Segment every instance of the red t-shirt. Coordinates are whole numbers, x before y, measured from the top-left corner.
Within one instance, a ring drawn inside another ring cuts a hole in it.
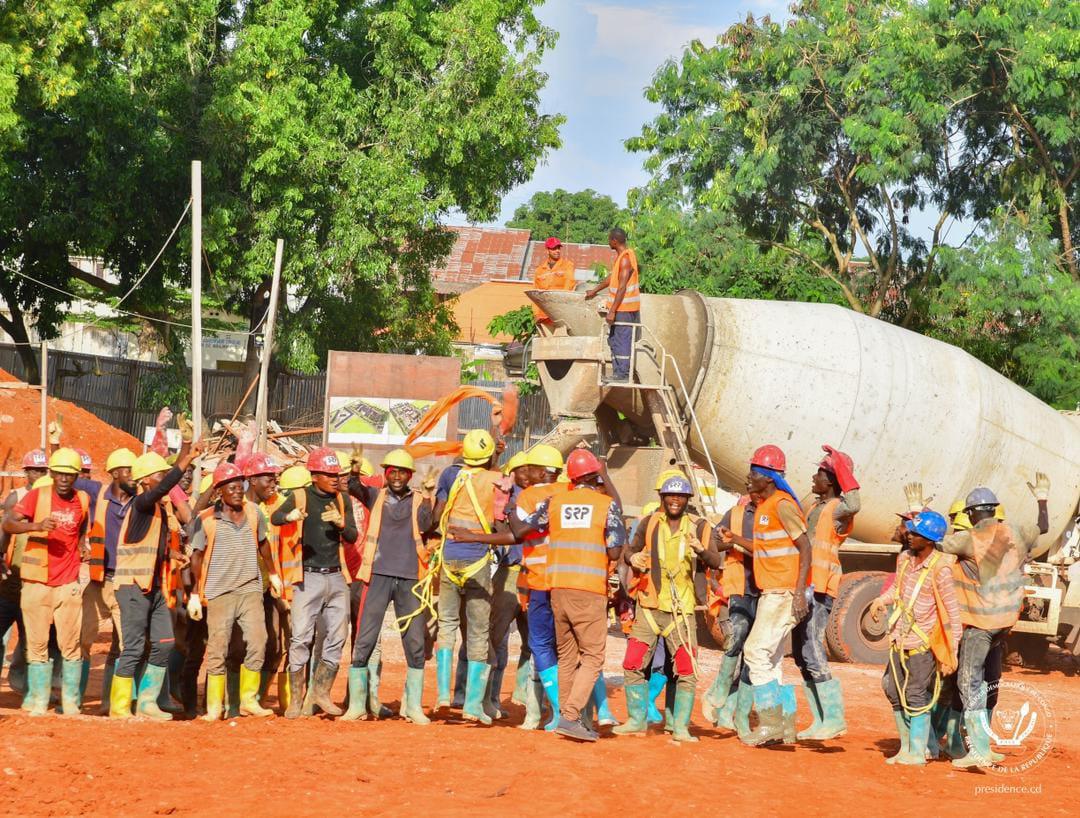
[[[63,500],[52,488],[51,507],[51,514],[58,523],[56,528],[47,533],[48,565],[48,577],[46,585],[56,587],[78,580],[81,559],[79,544],[86,516],[77,495],[73,495],[70,500]],[[29,520],[33,520],[37,505],[39,490],[31,489],[14,508]]]

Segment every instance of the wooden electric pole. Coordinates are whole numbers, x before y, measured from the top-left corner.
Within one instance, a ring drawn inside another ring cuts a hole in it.
[[[264,327],[261,364],[258,391],[256,414],[256,451],[264,451],[267,441],[267,431],[269,391],[269,367],[271,362],[277,307],[279,295],[284,240],[279,238],[276,243],[275,257],[266,320]]]

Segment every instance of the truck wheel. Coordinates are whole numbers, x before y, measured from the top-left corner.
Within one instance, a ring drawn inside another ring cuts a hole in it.
[[[870,604],[881,594],[887,574],[875,572],[845,584],[834,606],[826,631],[826,639],[829,650],[837,661],[879,665],[886,664],[888,652],[887,623],[885,616],[875,623],[869,615]]]

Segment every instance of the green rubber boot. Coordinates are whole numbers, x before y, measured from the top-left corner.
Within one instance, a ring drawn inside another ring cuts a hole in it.
[[[945,736],[946,740],[944,753],[951,759],[960,759],[967,755],[967,748],[965,744],[961,728],[963,720],[961,711],[949,709],[945,729]]]
[[[816,738],[816,733],[821,726],[824,719],[822,699],[818,685],[813,680],[804,680],[802,684],[804,693],[812,718],[811,724],[805,729],[798,732],[797,736],[799,740]]]
[[[745,743],[751,746],[763,746],[784,742],[784,716],[781,698],[781,685],[774,680],[762,685],[752,685],[754,705],[759,714],[759,726],[744,737],[740,736]]]
[[[62,706],[62,713],[66,715],[80,715],[82,698],[81,693],[83,670],[89,664],[80,659],[74,661],[64,660],[62,666],[62,686],[61,690]]]
[[[430,720],[423,711],[422,705],[424,678],[424,668],[407,668],[404,692],[402,699],[401,714],[407,721],[422,726],[430,725]]]
[[[81,670],[79,686],[79,698],[80,704],[85,701],[86,690],[88,685],[90,669],[90,663],[88,659],[81,661],[82,668]]]
[[[695,692],[693,688],[687,689],[680,688],[676,692],[673,714],[673,728],[672,738],[677,742],[697,742],[698,738],[689,733],[688,729],[695,699]]]
[[[724,729],[731,730],[735,730],[735,725],[734,718],[738,701],[737,692],[728,695],[723,705],[715,710],[716,718],[714,726]]]
[[[436,653],[437,698],[436,709],[450,708],[451,703],[451,683],[453,660],[453,648],[437,648]]]
[[[702,713],[708,723],[717,724],[717,718],[716,711],[724,707],[730,694],[735,675],[739,667],[740,656],[729,657],[726,653],[722,658],[716,678],[702,699]]]
[[[348,674],[348,685],[349,705],[347,710],[340,718],[344,721],[354,721],[367,716],[368,712],[368,699],[369,669],[366,665],[362,667],[350,667]]]
[[[491,717],[485,712],[484,703],[486,696],[488,680],[491,672],[491,666],[485,662],[469,660],[467,667],[466,695],[462,715],[465,720],[478,722],[487,725],[492,723]]]
[[[900,758],[909,752],[909,728],[907,719],[902,709],[893,711],[894,718],[900,740],[900,744],[899,751],[894,755],[889,757],[885,760],[887,764],[892,765],[898,763]]]
[[[841,685],[838,679],[834,678],[823,682],[814,682],[804,683],[808,700],[815,715],[815,723],[797,735],[800,739],[825,740],[837,738],[846,734],[846,719]],[[814,708],[815,699],[819,709]]]
[[[381,659],[373,665],[369,660],[368,669],[368,708],[372,716],[376,719],[385,719],[393,717],[393,712],[390,708],[383,705],[379,697],[382,664]]]
[[[137,699],[136,714],[142,716],[157,720],[171,720],[172,716],[158,706],[157,700],[165,680],[166,668],[147,664],[139,684]]]
[[[783,731],[784,743],[793,744],[797,742],[796,721],[797,706],[796,689],[794,685],[781,685],[781,704],[783,719]]]
[[[525,704],[525,717],[522,724],[517,728],[527,730],[534,730],[539,727],[542,716],[541,698],[544,692],[538,679],[530,679],[526,689]]]
[[[929,712],[909,717],[908,728],[909,732],[907,749],[896,756],[895,764],[914,766],[921,766],[926,764],[927,745],[930,731],[930,717]]]
[[[484,699],[484,710],[493,721],[506,718],[508,714],[501,708],[501,690],[505,669],[492,668],[489,677],[487,690]]]
[[[753,696],[752,685],[741,680],[735,696],[736,705],[732,720],[739,738],[745,743],[751,732],[749,721],[749,717],[753,707]]]
[[[27,666],[27,689],[24,699],[23,707],[27,710],[30,716],[37,717],[46,715],[51,691],[52,667],[52,661],[44,662],[30,662]]]
[[[979,710],[965,711],[963,716],[964,724],[970,744],[970,748],[966,755],[952,761],[952,765],[957,768],[986,767],[991,766],[994,762],[990,745],[989,735],[984,728],[984,724],[988,722],[989,715],[986,709]]]
[[[644,683],[625,685],[624,689],[627,705],[628,719],[624,724],[614,727],[612,731],[614,735],[646,735],[648,726],[647,719],[648,704],[647,700],[648,694],[648,685]]]
[[[522,663],[519,659],[515,675],[515,686],[512,694],[511,701],[515,703],[528,706],[530,696],[530,692],[533,688],[533,667],[531,658]]]

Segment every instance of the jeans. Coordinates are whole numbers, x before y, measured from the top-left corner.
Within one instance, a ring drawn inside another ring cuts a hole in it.
[[[890,649],[889,658],[882,680],[882,687],[894,710],[900,710],[902,705],[897,684],[897,679],[903,687],[905,701],[908,711],[927,706],[932,698],[937,663],[932,651],[928,650],[905,657],[906,673],[901,664],[899,652]]]
[[[365,586],[360,605],[360,621],[352,657],[352,667],[363,667],[369,664],[380,640],[384,618],[391,601],[393,601],[395,615],[400,618],[420,609],[420,601],[412,592],[417,580],[372,574],[370,583]],[[421,614],[412,618],[401,637],[407,666],[413,669],[423,669],[425,662],[425,650],[426,614]]]
[[[246,649],[243,664],[249,671],[262,671],[267,639],[262,591],[244,593],[228,592],[207,601],[206,619],[208,632],[207,647],[207,673],[220,676],[226,672],[226,656],[234,626],[239,624]]]
[[[632,326],[618,325],[627,323],[640,324],[640,311],[616,313],[616,324],[609,327],[609,345],[611,350],[613,362],[613,379],[619,381],[629,380],[632,348],[638,328]]]
[[[122,628],[124,639],[120,657],[116,666],[115,675],[126,678],[133,678],[146,650],[147,642],[150,646],[148,664],[158,667],[166,667],[169,655],[175,643],[171,614],[165,598],[157,586],[146,594],[135,582],[116,587],[116,598],[120,605]]]
[[[493,583],[489,635],[491,647],[489,662],[493,669],[505,669],[508,664],[508,640],[511,626],[515,621],[520,610],[520,602],[517,595],[516,585],[520,567],[515,566],[500,565],[492,578]]]
[[[530,590],[528,606],[528,642],[537,672],[545,670],[558,664],[556,645],[554,620],[550,600],[550,592],[546,591]]]
[[[997,701],[997,687],[1001,677],[1006,629],[989,630],[966,626],[963,631],[959,647],[957,681],[959,696],[965,711],[986,709],[992,711]]]
[[[492,575],[487,565],[472,576],[460,587],[452,581],[446,572],[447,567],[453,571],[462,571],[470,565],[471,561],[452,560],[446,562],[441,572],[438,611],[438,647],[453,649],[460,624],[462,601],[465,605],[468,661],[489,662],[489,648],[492,588]]]
[[[295,584],[291,609],[292,629],[289,651],[288,666],[291,673],[302,670],[311,658],[317,622],[323,634],[320,661],[337,668],[340,662],[347,636],[350,605],[348,586],[343,575],[339,572],[327,574],[305,571],[302,582]]]
[[[755,685],[763,685],[773,681],[782,682],[781,664],[784,640],[795,624],[792,608],[793,591],[771,591],[762,593],[759,599],[756,617],[744,647],[744,660],[748,668],[750,682]]]
[[[825,634],[833,604],[833,598],[827,594],[815,592],[807,616],[792,629],[792,652],[795,662],[805,681],[819,683],[826,682],[832,678],[829,668],[825,644]]]
[[[745,644],[753,625],[757,611],[759,595],[732,595],[728,602],[728,619],[731,630],[728,646],[724,653],[729,657],[741,657]],[[740,680],[749,685],[749,671],[745,661],[741,662]]]

